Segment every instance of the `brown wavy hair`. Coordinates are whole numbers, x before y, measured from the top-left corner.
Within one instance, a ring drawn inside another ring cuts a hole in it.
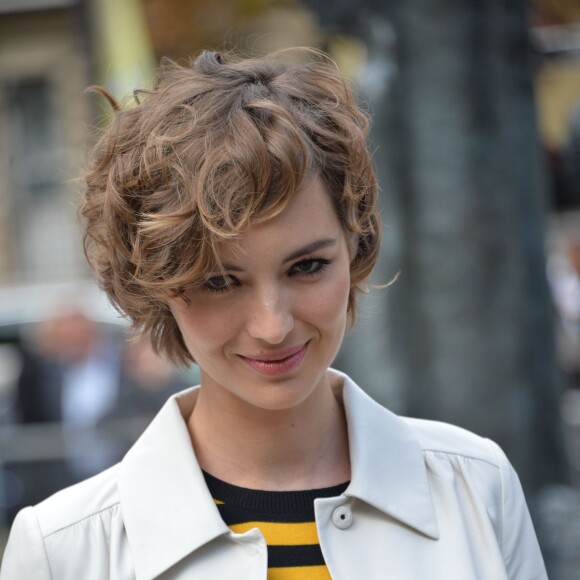
[[[344,230],[358,235],[358,248],[351,264],[351,290],[348,303],[349,319],[354,323],[356,294],[363,290],[377,257],[380,238],[380,223],[377,205],[378,186],[365,140],[369,123],[348,85],[328,56],[311,49],[299,49],[300,63],[285,64],[278,53],[259,58],[241,58],[234,55],[205,51],[185,67],[164,59],[152,89],[135,91],[135,105],[122,108],[104,89],[96,89],[109,99],[116,114],[97,142],[85,174],[86,188],[80,212],[85,225],[84,247],[88,259],[109,299],[130,321],[135,331],[150,335],[154,348],[179,365],[193,361],[167,304],[170,299],[184,295],[185,289],[201,282],[221,266],[216,252],[220,242],[235,239],[253,223],[268,220],[282,212],[307,177],[318,174],[325,184]]]

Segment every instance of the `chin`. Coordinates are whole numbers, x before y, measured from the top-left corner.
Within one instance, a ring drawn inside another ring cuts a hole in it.
[[[269,381],[268,386],[264,386],[264,390],[267,395],[265,398],[267,402],[264,407],[273,410],[280,410],[296,408],[305,403],[321,389],[325,388],[326,384],[325,379],[327,375],[327,366],[315,372],[299,373],[296,376],[285,379],[280,379],[279,382],[273,381]]]

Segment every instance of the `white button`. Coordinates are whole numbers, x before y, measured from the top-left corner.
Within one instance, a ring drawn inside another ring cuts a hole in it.
[[[340,529],[344,530],[350,527],[352,523],[352,513],[349,506],[344,505],[336,508],[333,512],[332,516],[332,520],[335,526]]]

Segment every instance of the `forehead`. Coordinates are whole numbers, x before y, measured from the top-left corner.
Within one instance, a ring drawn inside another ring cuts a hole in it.
[[[297,190],[294,196],[286,207],[281,213],[270,219],[250,225],[235,241],[225,242],[218,246],[218,255],[221,261],[242,257],[247,254],[267,254],[275,249],[291,250],[295,248],[304,246],[314,241],[324,238],[340,238],[342,234],[342,229],[331,199],[326,187],[320,177],[314,176],[306,181],[301,188]]]

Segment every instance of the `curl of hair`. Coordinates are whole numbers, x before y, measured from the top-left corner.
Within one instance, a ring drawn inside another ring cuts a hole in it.
[[[192,361],[167,302],[184,294],[187,288],[202,281],[220,265],[217,252],[219,243],[237,238],[250,224],[268,220],[282,212],[306,178],[317,173],[322,178],[344,230],[358,235],[357,251],[351,263],[351,290],[348,303],[349,320],[354,323],[356,294],[366,289],[366,282],[376,260],[380,241],[380,222],[377,206],[378,186],[365,140],[369,124],[353,93],[333,63],[322,53],[311,49],[299,49],[308,58],[297,64],[282,63],[279,54],[247,59],[206,51],[183,66],[164,60],[151,90],[135,91],[136,106],[123,109],[108,95],[116,114],[95,147],[84,176],[86,187],[80,212],[85,225],[84,251],[101,285],[116,308],[128,317],[136,331],[150,335],[155,349],[177,364],[187,364]]]

